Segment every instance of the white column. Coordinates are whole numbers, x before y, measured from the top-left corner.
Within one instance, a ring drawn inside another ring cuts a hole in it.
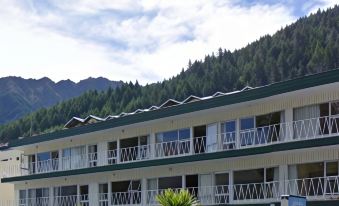
[[[184,175],[182,175],[182,187],[180,188],[186,188],[186,176]]]
[[[117,141],[117,164],[121,163],[120,162],[120,157],[121,159],[120,154],[120,150],[121,152],[120,147],[120,139],[115,140]]]
[[[236,149],[239,149],[241,145],[240,130],[240,119],[236,119]]]
[[[62,150],[63,149],[59,149],[58,151],[59,155],[58,169],[59,171],[63,170],[62,165],[63,165]]]
[[[97,144],[98,150],[98,166],[103,166],[107,164],[108,163],[107,158],[107,142],[100,142]]]
[[[145,178],[141,179],[141,204],[142,206],[146,206],[147,204],[147,180],[148,179]]]
[[[151,132],[153,133],[150,133],[150,158],[153,159],[156,157],[156,146],[155,148],[156,140],[155,133]]]
[[[231,171],[229,173],[229,203],[231,204],[233,203],[234,193],[234,177],[233,173],[235,172]]]
[[[99,198],[98,196],[99,192],[98,183],[91,183],[88,185],[89,193],[89,206],[97,206],[99,203]]]
[[[194,154],[194,141],[193,143],[194,137],[193,138],[194,133],[193,135],[194,132],[193,127],[190,127],[190,154]]]
[[[16,189],[15,188],[14,194],[15,192],[14,197],[14,204],[15,206],[19,205],[20,201],[20,195],[19,194],[20,190]],[[27,191],[26,193],[26,199],[27,197]]]
[[[293,108],[286,108],[284,114],[285,112],[285,139],[288,140],[293,139],[293,123],[292,125],[293,121]]]
[[[279,168],[279,189],[280,195],[287,195],[287,188],[288,184],[287,179],[288,181],[288,165],[280,165]]]
[[[49,187],[49,205],[53,205],[54,199],[53,187]]]

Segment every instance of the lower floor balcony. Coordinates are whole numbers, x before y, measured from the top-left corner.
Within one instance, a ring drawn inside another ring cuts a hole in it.
[[[258,204],[279,203],[282,195],[294,195],[306,197],[309,202],[316,201],[320,201],[339,200],[339,176],[333,176],[331,177],[322,177],[297,179],[282,181],[278,181],[255,183],[227,185],[202,186],[198,187],[178,188],[170,188],[176,191],[185,189],[198,199],[201,205],[219,205],[236,204],[240,205],[245,204]],[[90,206],[94,205],[105,206],[121,205],[154,206],[158,205],[156,200],[156,196],[164,192],[166,189],[143,190],[140,187],[136,188],[131,188],[125,191],[111,192],[104,192],[92,193],[85,189],[80,193],[87,193],[87,194],[59,196],[49,192],[46,193],[26,194],[25,199],[21,193],[19,200],[5,203],[0,205],[4,205],[9,206],[13,205],[24,206],[72,206],[76,205],[83,206]]]

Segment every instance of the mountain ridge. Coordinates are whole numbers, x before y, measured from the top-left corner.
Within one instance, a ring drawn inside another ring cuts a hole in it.
[[[17,119],[38,109],[48,107],[60,102],[79,96],[85,92],[91,90],[98,90],[100,91],[108,89],[110,87],[115,88],[121,85],[122,81],[111,81],[106,78],[101,77],[97,78],[87,78],[76,83],[70,80],[63,80],[56,82],[47,77],[36,79],[31,78],[27,79],[17,76],[0,77],[0,125]]]

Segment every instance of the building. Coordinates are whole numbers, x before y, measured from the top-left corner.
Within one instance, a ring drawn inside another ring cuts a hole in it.
[[[3,178],[13,176],[20,175],[20,171],[19,169],[21,152],[16,150],[10,150],[6,151],[0,151],[0,179]],[[14,193],[15,195],[14,188],[14,184],[8,183],[0,183],[0,206],[4,205],[6,206],[10,204],[14,201]],[[17,172],[16,174],[14,173]]]
[[[17,172],[11,172],[1,179],[2,183],[14,185],[15,199],[13,204],[21,206],[74,205],[92,206],[129,205],[157,205],[154,197],[166,188],[186,188],[199,199],[202,205],[280,205],[281,196],[286,195],[306,196],[309,206],[322,205],[339,205],[339,69],[255,88],[248,87],[240,91],[229,93],[217,93],[209,97],[202,98],[191,96],[182,102],[170,99],[161,105],[105,118],[90,117],[86,120],[74,117],[64,130],[10,142],[6,150],[14,149],[22,152],[20,165]],[[87,120],[92,123],[85,124]]]

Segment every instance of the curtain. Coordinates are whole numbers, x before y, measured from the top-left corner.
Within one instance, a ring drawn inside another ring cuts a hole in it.
[[[298,184],[298,180],[297,182],[298,176],[297,165],[291,165],[289,166],[288,167],[288,177],[287,190],[288,194],[293,195],[299,195],[297,193]]]
[[[217,148],[217,124],[212,124],[207,126],[207,133],[206,144],[206,148],[207,152],[212,152],[216,150]]]
[[[320,109],[319,105],[310,105],[312,106],[307,106],[299,108],[294,109],[294,121],[295,121],[293,125],[294,133],[294,139],[303,139],[310,138],[314,137],[319,134],[319,128],[320,130],[319,124],[320,124],[318,119],[316,118],[320,117]],[[301,120],[303,121],[298,121]]]

